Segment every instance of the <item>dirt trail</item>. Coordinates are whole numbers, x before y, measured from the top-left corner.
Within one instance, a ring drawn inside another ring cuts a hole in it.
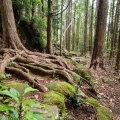
[[[96,80],[97,81],[97,85],[95,87],[96,90],[99,94],[101,98],[100,100],[103,105],[107,107],[112,111],[113,115],[113,120],[120,120],[120,79],[119,81],[120,77],[120,76],[114,75],[113,74],[111,71],[113,70],[110,69],[110,65],[109,67],[105,66],[106,70],[107,71],[103,70],[89,70],[91,71],[93,76],[93,80]],[[88,63],[87,68],[89,64],[90,63]]]

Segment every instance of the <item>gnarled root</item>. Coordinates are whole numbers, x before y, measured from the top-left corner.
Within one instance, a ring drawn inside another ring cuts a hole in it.
[[[55,74],[60,76],[64,78],[65,80],[71,84],[74,84],[73,79],[71,74],[71,70],[69,66],[62,58],[52,55],[43,55],[40,53],[28,52],[17,50],[16,51],[11,49],[2,49],[1,48],[0,53],[3,57],[0,63],[0,71],[1,73],[5,73],[5,69],[6,70],[11,73],[15,74],[19,77],[21,77],[28,81],[31,85],[41,91],[47,91],[47,88],[39,82],[42,82],[38,79],[34,77],[29,74],[29,71],[37,71],[37,73],[42,74],[44,73],[45,75],[47,74],[51,75]]]

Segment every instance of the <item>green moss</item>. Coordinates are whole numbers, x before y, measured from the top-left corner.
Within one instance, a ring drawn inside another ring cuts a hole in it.
[[[72,97],[74,96],[75,92],[75,90],[73,86],[68,83],[64,82],[56,81],[57,82],[53,82],[49,83],[46,85],[49,90],[52,90],[56,92],[60,93],[65,96]]]
[[[14,81],[10,81],[2,83],[7,87],[11,87],[17,89],[15,90],[20,91],[18,92],[22,95],[23,94],[25,89],[28,87],[29,87],[29,85],[25,83],[21,83]]]
[[[80,65],[81,64],[76,63],[74,71],[78,74],[84,78],[88,80],[91,80],[92,79],[90,71],[84,66]]]
[[[70,51],[69,54],[69,56],[77,56],[77,53],[73,52],[75,51]]]
[[[71,64],[73,61],[70,59],[65,59],[66,63]]]
[[[100,104],[99,101],[98,101],[95,99],[91,97],[89,97],[87,102],[93,105],[93,107],[94,105],[97,111],[97,119],[100,120],[111,120],[112,114],[109,110],[110,109],[108,109]]]
[[[8,88],[9,87],[2,85],[4,84],[0,84],[0,91],[7,90]]]
[[[98,107],[97,110],[97,116],[98,120],[111,120],[112,116],[112,114],[106,107],[102,106],[100,107]]]
[[[74,72],[73,71],[72,76],[74,81],[78,83],[79,83],[83,82],[81,81],[81,77],[77,74]]]
[[[113,82],[113,80],[109,78],[104,78],[103,81],[105,83],[109,83]]]
[[[5,74],[1,73],[0,74],[0,80],[6,79],[6,78]]]
[[[64,114],[66,110],[64,98],[65,97],[61,94],[57,92],[51,91],[49,92],[44,95],[44,102],[48,104],[54,104],[58,105],[58,106],[62,111]]]
[[[88,98],[88,103],[89,103],[95,106],[96,107],[100,107],[102,105],[99,103],[100,102],[95,99],[91,97]]]

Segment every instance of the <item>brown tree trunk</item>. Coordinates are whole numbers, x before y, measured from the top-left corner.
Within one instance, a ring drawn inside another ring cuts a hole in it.
[[[86,55],[87,49],[87,26],[88,22],[87,24],[88,20],[88,6],[89,0],[86,0],[85,3],[85,15],[84,28],[84,55]]]
[[[47,44],[46,51],[48,54],[52,54],[52,28],[53,14],[52,16],[53,12],[53,1],[52,0],[48,0],[48,14],[47,27]]]
[[[96,29],[95,38],[93,52],[90,65],[90,69],[91,67],[96,68],[98,66],[102,68],[103,68],[103,45],[105,37],[105,33],[107,20],[108,6],[108,0],[100,0],[99,4],[97,16]]]
[[[68,21],[68,10],[66,10],[66,30],[67,28],[66,33],[66,39],[65,37],[66,44],[66,48],[68,51],[68,29],[67,29],[69,24]]]
[[[42,18],[44,18],[44,11],[45,13],[44,6],[44,0],[41,0],[42,6]]]
[[[62,29],[62,23],[63,17],[62,12],[61,13],[60,26],[60,55],[62,55],[62,36],[63,38]],[[61,11],[63,10],[63,0],[62,0],[61,7]]]
[[[90,28],[90,39],[89,50],[91,55],[92,53],[92,49],[93,37],[93,22],[94,10],[93,12],[94,8],[94,0],[92,0],[91,13]]]
[[[66,30],[67,28],[66,35],[66,48],[69,52],[70,50],[70,39],[71,25],[71,3],[70,3],[66,12]]]
[[[111,34],[111,23],[112,11],[112,4],[111,2],[109,13],[109,19],[108,26],[107,39],[107,45],[106,46],[107,50],[108,50],[110,46],[109,42],[110,44]]]
[[[120,1],[118,0],[117,0],[116,11],[115,15],[115,19],[112,32],[111,45],[110,59],[111,58],[113,57],[114,59],[116,48],[117,38],[118,30],[119,16],[120,11],[119,13],[120,9]]]
[[[75,19],[76,15],[76,2],[78,1],[75,1],[74,6],[74,14],[73,19],[72,32],[72,51],[74,51],[75,47],[75,30],[76,24],[75,26],[75,21],[76,17]]]
[[[22,44],[18,36],[16,27],[15,23],[14,14],[13,16],[12,1],[10,0],[0,0],[0,8],[2,12],[1,13],[2,20],[3,36],[3,45],[2,47],[6,48],[10,48],[18,50],[17,49],[25,50],[25,48]]]
[[[110,30],[111,35],[112,36],[114,28],[114,17],[115,5],[115,0],[113,0],[112,5],[112,9],[111,13],[112,11],[111,15],[112,13],[111,20],[111,32]],[[111,36],[111,48],[109,59],[113,58],[112,57],[113,45],[113,40]]]
[[[120,30],[119,28],[119,32],[118,43],[118,48],[116,61],[116,71],[119,72],[120,68]]]

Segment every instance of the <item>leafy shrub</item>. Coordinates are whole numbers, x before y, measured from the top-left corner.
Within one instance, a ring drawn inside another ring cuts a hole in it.
[[[12,120],[34,120],[32,119],[37,120],[44,120],[44,118],[40,115],[41,114],[35,111],[31,111],[31,107],[40,107],[38,108],[46,107],[42,105],[36,101],[32,100],[29,99],[29,100],[24,99],[25,95],[29,93],[30,92],[35,91],[37,90],[30,87],[28,87],[28,89],[27,87],[22,95],[20,95],[20,93],[18,91],[13,88],[11,88],[8,90],[6,90],[0,91],[0,94],[4,96],[8,96],[9,97],[5,100],[9,99],[9,101],[12,101],[10,102],[16,104],[16,107],[11,105],[10,103],[8,104],[0,104],[0,113],[4,114],[3,115],[1,119],[2,120],[9,120],[7,119]]]

